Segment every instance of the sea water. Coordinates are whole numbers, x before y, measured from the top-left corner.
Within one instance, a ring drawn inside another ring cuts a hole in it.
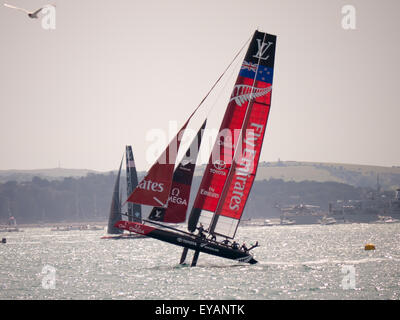
[[[237,237],[241,243],[245,242],[248,247],[257,240],[261,246],[252,251],[259,264],[249,265],[200,253],[197,267],[181,266],[179,262],[182,248],[150,238],[113,240],[100,239],[106,230],[54,232],[47,228],[25,228],[23,232],[1,233],[0,237],[7,237],[7,244],[0,244],[0,299],[173,299],[316,299],[400,299],[400,224],[339,224],[327,225],[239,227]],[[365,243],[373,243],[377,249],[370,251],[364,250]],[[191,257],[188,253],[188,263]]]

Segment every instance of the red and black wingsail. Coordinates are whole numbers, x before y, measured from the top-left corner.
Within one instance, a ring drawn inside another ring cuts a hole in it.
[[[200,150],[201,141],[205,126],[206,126],[206,119],[189,147],[186,152],[182,160],[174,171],[172,184],[167,206],[167,208],[163,207],[154,207],[149,216],[149,220],[171,223],[178,223],[185,222],[186,218],[187,209],[189,201],[191,186],[196,164],[199,148]]]
[[[254,34],[243,62],[226,111],[220,129],[215,145],[197,194],[189,220],[188,227],[189,231],[194,231],[199,221],[203,224],[204,228],[210,232],[233,238],[240,219],[255,176],[270,108],[275,52],[276,36],[256,31]]]
[[[227,237],[234,238],[238,225],[242,215],[255,178],[270,110],[274,60],[276,37],[268,34],[256,32],[255,37],[256,42],[250,48],[245,60],[254,65],[257,61],[255,73],[254,71],[252,90],[250,94],[243,93],[244,88],[235,86],[231,99],[239,103],[243,100],[248,99],[249,103],[248,109],[245,117],[239,142],[240,147],[235,154],[234,160],[219,203],[213,219],[211,227],[209,231],[214,234],[222,235]]]

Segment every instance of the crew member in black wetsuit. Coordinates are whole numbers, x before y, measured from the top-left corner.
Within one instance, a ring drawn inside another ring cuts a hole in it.
[[[201,222],[198,228],[197,228],[199,231],[198,236],[201,238],[205,238],[205,235],[203,234],[204,230],[204,228]]]
[[[248,248],[247,248],[245,243],[243,243],[240,249],[244,251],[244,252],[248,252]]]
[[[232,246],[233,249],[238,249],[239,247],[238,243],[235,241],[233,241]]]
[[[221,242],[223,244],[227,246],[229,246],[229,242],[231,242],[227,239],[229,238],[227,238]]]

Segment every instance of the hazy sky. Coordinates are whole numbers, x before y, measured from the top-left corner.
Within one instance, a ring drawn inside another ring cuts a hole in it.
[[[399,107],[400,1],[270,0],[223,1],[111,0],[55,0],[56,8],[56,30],[44,30],[40,20],[29,19],[24,13],[0,6],[0,169],[32,169],[60,167],[67,168],[84,168],[104,171],[117,169],[125,145],[131,143],[139,171],[151,167],[145,156],[153,142],[148,139],[149,133],[182,125],[238,50],[256,29],[277,35],[277,40],[272,107],[260,161],[286,160],[353,163],[389,166],[400,165],[399,131],[400,111]],[[226,92],[210,114],[209,128],[218,128],[232,88],[228,83]],[[356,30],[342,29],[342,7],[349,4],[356,8]],[[8,3],[33,10],[49,2],[37,0],[3,0]]]

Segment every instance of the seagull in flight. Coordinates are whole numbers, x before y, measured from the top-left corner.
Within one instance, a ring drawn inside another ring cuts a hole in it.
[[[44,7],[40,8],[35,11],[31,12],[25,9],[16,7],[12,5],[6,4],[5,2],[4,6],[21,11],[25,12],[30,18],[34,19],[38,19],[38,14],[42,11]]]

